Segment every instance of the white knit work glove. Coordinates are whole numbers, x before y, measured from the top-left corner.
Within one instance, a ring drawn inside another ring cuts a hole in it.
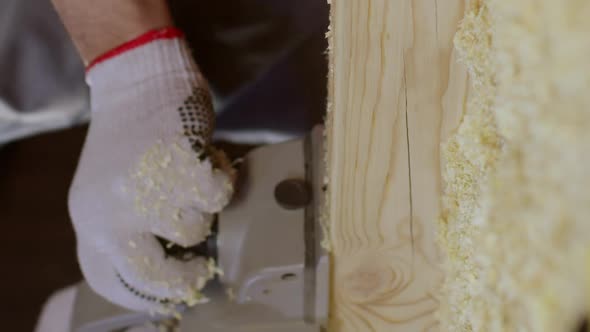
[[[225,156],[209,146],[214,123],[214,115],[208,88],[191,56],[179,30],[168,28],[150,32],[107,53],[92,64],[87,73],[87,81],[91,89],[92,120],[69,196],[69,208],[77,236],[79,261],[85,278],[94,290],[112,302],[134,310],[158,310],[162,304],[184,301],[193,304],[198,298],[198,292],[213,275],[209,261],[203,258],[181,261],[164,254],[164,247],[154,235],[185,247],[201,243],[209,234],[213,216],[227,204],[233,191],[233,171]]]

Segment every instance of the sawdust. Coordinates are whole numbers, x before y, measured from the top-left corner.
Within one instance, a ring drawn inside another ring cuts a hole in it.
[[[470,72],[473,92],[462,123],[456,134],[445,146],[444,157],[446,161],[444,172],[446,185],[440,235],[447,258],[445,265],[447,272],[439,313],[442,331],[574,331],[587,315],[590,298],[590,224],[586,221],[590,213],[590,178],[586,173],[590,166],[590,64],[587,59],[590,54],[589,22],[590,2],[579,0],[538,0],[532,1],[491,0],[474,2],[467,14],[455,41]]]
[[[201,160],[183,136],[179,136],[170,141],[158,141],[147,150],[131,170],[126,185],[126,192],[134,198],[135,211],[150,232],[166,237],[171,241],[165,245],[168,249],[175,243],[186,246],[202,242],[211,234],[212,219],[204,216],[221,210],[228,202],[233,192],[234,170],[226,156],[220,151],[212,149],[210,158]],[[136,257],[128,263],[136,265],[134,270],[139,271],[141,280],[157,283],[169,289],[173,286],[177,292],[175,300],[169,305],[162,306],[157,313],[172,315],[178,314],[175,306],[181,303],[191,306],[210,301],[201,292],[208,281],[223,273],[212,258],[203,263],[204,268],[195,272],[194,278],[187,286],[185,280],[153,280],[159,273],[159,265],[154,263],[151,257],[144,256],[141,260]],[[131,240],[127,243],[131,249],[137,249],[137,243]]]
[[[446,281],[442,289],[441,307],[439,314],[443,331],[472,331],[472,320],[474,313],[481,305],[473,285],[479,274],[479,269],[473,256],[478,249],[478,244],[475,240],[480,230],[473,222],[481,212],[482,189],[495,166],[500,148],[500,143],[492,110],[493,99],[495,88],[489,55],[491,46],[489,12],[485,5],[475,2],[470,12],[467,13],[455,38],[455,45],[468,69],[472,86],[472,92],[462,121],[456,133],[443,147],[443,178],[445,182],[445,194],[443,198],[443,212],[440,225],[440,241],[446,252],[447,258],[445,269]]]
[[[332,101],[334,100],[334,62],[332,57],[334,45],[333,20],[333,10],[329,10],[329,18],[330,22],[325,37],[329,43],[326,52],[328,59],[328,66],[327,81],[328,89],[326,107],[326,113],[324,121],[323,144],[324,165],[326,174],[323,180],[324,196],[324,205],[321,209],[320,214],[320,224],[322,229],[323,237],[320,243],[323,249],[329,252],[332,250],[332,245],[330,229],[329,206],[331,192],[328,174],[331,167],[331,157],[329,153],[330,149],[332,136],[329,132],[332,127],[332,122],[334,105]],[[332,5],[331,0],[327,0],[328,4]]]

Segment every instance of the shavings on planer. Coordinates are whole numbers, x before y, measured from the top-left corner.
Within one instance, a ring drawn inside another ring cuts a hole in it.
[[[183,301],[187,306],[191,307],[200,304],[208,303],[211,300],[205,296],[201,291],[202,290],[198,289],[195,288],[190,290],[189,294],[185,297],[184,296]]]
[[[224,154],[219,151],[214,152],[214,157],[201,160],[186,141],[184,137],[180,137],[176,140],[171,142],[160,141],[148,148],[131,170],[126,184],[127,192],[133,200],[137,214],[144,217],[150,230],[159,234],[168,234],[173,242],[185,242],[187,234],[191,234],[192,241],[196,232],[201,243],[211,232],[211,218],[205,218],[204,214],[220,210],[228,201],[233,191],[233,182],[234,172]],[[200,268],[196,270],[194,278],[179,277],[172,280],[165,280],[167,274],[162,271],[163,266],[158,261],[154,262],[147,256],[132,255],[131,251],[127,260],[130,269],[137,272],[138,278],[147,284],[170,291],[174,295],[170,297],[170,303],[162,305],[156,312],[180,318],[175,306],[182,303],[191,306],[210,301],[201,292],[209,280],[223,273],[213,260],[203,260]],[[133,248],[138,245],[133,241],[129,241],[128,245]],[[173,247],[174,243],[168,242],[166,248]],[[186,222],[184,218],[191,218],[191,222]]]
[[[165,304],[161,305],[155,309],[151,309],[149,312],[151,316],[161,315],[162,316],[168,317],[172,317],[175,319],[179,320],[183,317],[182,316],[177,307],[178,304],[172,303],[168,303],[170,304]]]
[[[207,262],[207,268],[209,273],[209,277],[213,279],[216,275],[223,276],[223,272],[222,270],[217,264],[214,258],[210,257]]]
[[[222,152],[212,149],[213,157],[202,160],[192,149],[185,137],[180,136],[170,141],[158,141],[147,149],[130,172],[126,187],[133,198],[136,212],[153,225],[164,224],[171,226],[175,239],[184,241],[186,236],[191,232],[191,239],[195,238],[191,223],[178,222],[185,216],[194,217],[197,211],[208,213],[218,211],[227,204],[233,192],[233,180],[234,172],[228,159]],[[197,239],[204,240],[210,231],[211,222],[203,220],[203,227],[198,229]],[[220,171],[214,167],[221,167]]]
[[[208,303],[211,300],[205,296],[201,291],[206,286],[207,282],[213,279],[217,275],[223,275],[222,270],[218,266],[213,258],[210,258],[205,264],[205,270],[204,274],[199,274],[196,279],[196,283],[186,290],[179,292],[180,297],[180,301],[190,307],[200,304]],[[177,282],[182,282],[182,280],[178,278]]]
[[[141,216],[149,223],[150,230],[168,234],[174,237],[173,241],[180,242],[185,240],[188,233],[193,241],[195,232],[201,243],[211,232],[211,218],[204,218],[204,213],[214,213],[222,209],[228,202],[233,192],[233,183],[235,172],[229,160],[222,151],[210,148],[210,158],[200,159],[182,135],[171,141],[160,140],[148,148],[130,171],[125,192],[133,201],[136,213]],[[210,301],[201,291],[210,279],[223,273],[214,260],[203,261],[202,269],[195,271],[198,275],[191,279],[191,284],[186,288],[186,280],[182,277],[172,280],[154,280],[154,272],[161,268],[147,257],[128,257],[128,262],[133,270],[138,271],[141,280],[171,290],[176,296],[171,297],[171,303],[163,305],[156,311],[161,314],[181,318],[176,306],[182,303],[192,306]],[[192,218],[190,223],[184,222],[184,218]],[[171,242],[166,244],[167,249],[175,244]],[[128,246],[135,247],[134,242],[130,241]]]
[[[196,288],[199,289],[203,289],[208,281],[211,279],[207,277],[205,277],[199,276],[197,279]]]

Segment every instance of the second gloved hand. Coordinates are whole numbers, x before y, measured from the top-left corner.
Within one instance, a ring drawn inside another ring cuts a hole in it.
[[[208,87],[198,70],[180,33],[174,29],[164,29],[150,32],[106,54],[88,70],[87,79],[91,89],[92,120],[76,174],[70,190],[69,207],[77,237],[79,261],[85,277],[94,290],[114,303],[136,310],[158,310],[163,304],[182,301],[192,303],[198,300],[198,292],[212,275],[211,266],[205,258],[197,258],[187,262],[164,256],[164,247],[155,236],[186,247],[201,243],[209,234],[213,216],[227,204],[233,191],[233,171],[226,157],[210,146],[214,117]]]

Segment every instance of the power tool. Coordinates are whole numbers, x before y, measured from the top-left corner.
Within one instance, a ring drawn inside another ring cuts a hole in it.
[[[182,319],[176,322],[174,331],[221,332],[318,332],[326,330],[329,301],[329,255],[321,245],[323,228],[320,220],[324,199],[324,174],[323,127],[317,126],[304,138],[287,142],[259,147],[246,155],[240,165],[235,194],[230,204],[218,216],[212,235],[191,253],[215,259],[223,273],[204,287],[203,292],[211,301],[188,308],[181,306],[177,309],[182,312]],[[131,328],[169,320],[169,316],[129,311],[108,302],[92,291],[86,283],[78,285],[71,327],[76,332],[126,331]]]

